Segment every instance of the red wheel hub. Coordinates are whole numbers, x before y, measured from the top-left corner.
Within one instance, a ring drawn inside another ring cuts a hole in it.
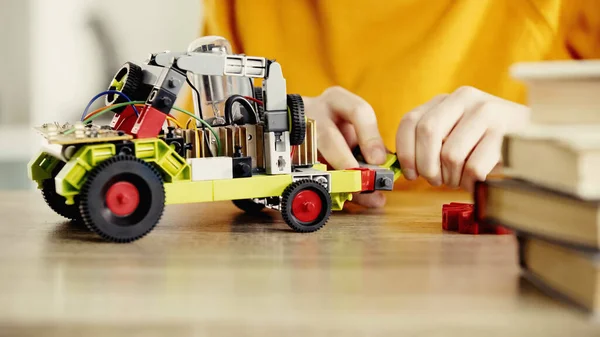
[[[109,208],[111,212],[118,216],[126,216],[134,212],[139,204],[139,191],[134,185],[128,182],[121,181],[114,184],[109,188],[106,194],[105,199],[107,207]]]
[[[311,190],[303,190],[298,193],[294,198],[292,202],[292,213],[299,221],[306,222],[312,222],[316,220],[319,216],[322,210],[323,205],[321,199],[317,193]]]

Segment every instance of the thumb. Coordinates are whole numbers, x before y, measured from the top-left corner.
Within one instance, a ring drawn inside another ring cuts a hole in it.
[[[353,196],[352,202],[365,207],[370,208],[380,208],[384,206],[386,202],[386,196],[380,191],[374,191],[376,192],[366,194],[356,193]]]

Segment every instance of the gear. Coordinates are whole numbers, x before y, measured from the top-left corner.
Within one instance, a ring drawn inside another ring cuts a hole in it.
[[[289,112],[290,134],[290,145],[300,145],[304,142],[306,133],[306,121],[303,101],[301,96],[297,94],[288,94],[287,97],[287,103]]]
[[[80,192],[80,214],[88,228],[106,240],[121,243],[131,242],[139,239],[147,234],[156,226],[163,214],[165,199],[165,191],[160,173],[151,165],[131,155],[116,155],[102,162],[90,171],[89,175]]]

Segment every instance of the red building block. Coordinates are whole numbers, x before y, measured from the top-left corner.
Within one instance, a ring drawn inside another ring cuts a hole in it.
[[[115,130],[123,131],[127,134],[131,134],[131,130],[136,122],[137,118],[135,115],[135,111],[131,105],[128,105],[121,113],[115,114],[111,122],[110,126]]]
[[[461,234],[471,234],[475,235],[480,234],[495,234],[499,235],[506,234],[511,234],[513,233],[509,230],[500,226],[482,225],[475,221],[474,205],[469,203],[464,203],[450,202],[452,203],[442,205],[442,228],[445,230],[457,232]]]
[[[473,210],[471,208],[470,210],[462,211],[458,218],[458,232],[462,234],[480,234],[480,229],[478,224],[474,222],[473,214]]]
[[[158,110],[152,106],[146,105],[138,117],[131,131],[134,137],[139,139],[146,138],[152,138],[158,136],[159,133],[166,119],[166,114]]]
[[[500,235],[508,234],[512,234],[513,232],[510,230],[501,226],[495,226],[495,234]]]
[[[455,206],[466,206],[472,209],[474,206],[473,204],[469,203],[465,203],[451,202],[450,204],[446,204],[446,205]]]
[[[445,204],[442,209],[442,226],[444,230],[457,231],[458,229],[459,221],[458,217],[461,212],[469,209],[469,205],[459,205]]]
[[[375,188],[375,171],[371,169],[367,168],[359,167],[357,168],[350,168],[350,170],[356,170],[361,171],[361,191],[373,191]]]

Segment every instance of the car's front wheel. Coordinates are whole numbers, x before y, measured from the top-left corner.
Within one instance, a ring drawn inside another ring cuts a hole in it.
[[[284,221],[293,229],[298,232],[313,232],[322,228],[326,223],[331,214],[332,208],[331,196],[323,186],[314,180],[306,179],[292,183],[283,191],[281,202],[281,210]]]
[[[89,229],[109,241],[124,243],[137,240],[149,233],[159,221],[163,213],[165,200],[165,193],[162,179],[159,172],[149,164],[131,155],[117,155],[102,162],[89,172],[89,176],[80,192],[80,210],[82,218]]]

